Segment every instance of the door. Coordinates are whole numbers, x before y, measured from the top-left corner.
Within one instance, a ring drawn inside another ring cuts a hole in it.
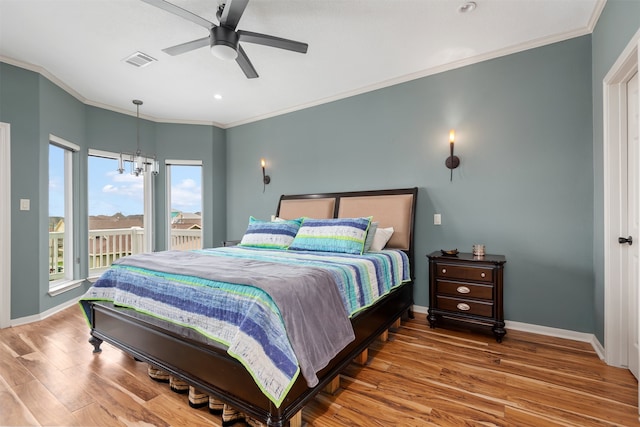
[[[635,183],[631,171],[640,172],[640,151],[638,139],[638,66],[640,55],[640,31],[629,42],[603,79],[603,132],[604,164],[603,197],[604,261],[604,356],[607,364],[619,367],[627,367],[638,376],[638,346],[640,330],[638,312],[640,293],[637,288],[640,275],[637,254],[632,255],[630,249],[640,250],[640,237],[637,228],[633,237],[636,241],[632,245],[620,244],[618,238],[631,236],[630,226],[638,225],[638,217],[632,220],[627,218],[640,210],[640,185],[636,174]],[[628,185],[635,185],[636,191],[628,191]],[[635,150],[636,156],[630,156],[628,149]],[[637,391],[640,397],[640,386]]]
[[[627,82],[627,115],[628,183],[627,187],[628,191],[628,234],[638,240],[629,246],[629,279],[627,283],[627,293],[629,326],[627,333],[628,368],[633,374],[638,379],[638,367],[640,359],[639,332],[640,318],[638,314],[639,296],[638,288],[640,280],[640,239],[639,226],[640,194],[640,172],[639,135],[640,123],[639,119],[638,72]]]

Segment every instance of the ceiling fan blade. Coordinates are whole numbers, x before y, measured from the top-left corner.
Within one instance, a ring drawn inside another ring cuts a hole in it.
[[[302,53],[306,53],[308,48],[308,44],[300,42],[264,34],[241,30],[237,31],[240,42],[245,42],[263,45],[283,49]]]
[[[220,20],[220,25],[230,28],[234,30],[237,28],[240,19],[247,5],[249,0],[227,0],[221,15]]]
[[[259,77],[258,76],[257,72],[251,63],[242,47],[238,45],[238,55],[236,61],[246,76],[246,77],[250,79]]]
[[[207,29],[210,29],[215,25],[209,21],[182,8],[175,5],[164,0],[141,0],[146,3],[164,10],[168,12],[190,21]]]
[[[182,54],[196,49],[210,45],[210,37],[206,37],[199,39],[177,45],[167,48],[161,50],[170,55],[174,56]]]

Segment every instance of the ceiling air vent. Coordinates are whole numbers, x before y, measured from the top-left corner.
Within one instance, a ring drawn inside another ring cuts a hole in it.
[[[157,61],[156,59],[148,55],[138,51],[124,59],[125,62],[137,67],[143,67],[153,62]]]

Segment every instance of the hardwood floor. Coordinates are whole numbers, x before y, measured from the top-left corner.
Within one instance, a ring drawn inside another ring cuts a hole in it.
[[[489,335],[429,328],[422,314],[389,334],[389,342],[375,342],[370,349],[367,366],[351,364],[341,377],[341,387],[333,396],[322,392],[303,412],[303,423],[310,426],[565,426],[638,426],[637,381],[627,370],[609,367],[599,360],[589,344],[510,330],[500,345]],[[221,420],[204,409],[189,408],[186,396],[171,392],[168,385],[152,381],[147,375],[146,365],[135,361],[119,350],[105,343],[101,354],[95,356],[88,341],[88,328],[79,307],[71,307],[41,322],[0,330],[0,425],[65,426],[221,426]]]

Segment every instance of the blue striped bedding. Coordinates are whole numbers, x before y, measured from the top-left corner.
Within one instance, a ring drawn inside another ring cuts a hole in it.
[[[228,247],[186,252],[143,254],[122,258],[100,277],[80,300],[88,319],[89,314],[87,301],[103,300],[190,328],[228,347],[228,353],[244,365],[264,394],[278,407],[301,372],[311,387],[317,383],[316,373],[353,338],[353,331],[344,331],[344,321],[351,328],[348,318],[369,306],[400,284],[410,280],[408,257],[400,250],[387,250],[357,255],[241,247]],[[259,285],[264,271],[274,271],[278,279],[276,284],[302,300],[301,293],[307,301],[301,301],[299,312],[278,306],[285,304],[282,296],[272,296]],[[192,259],[200,265],[242,264],[242,273],[233,278],[215,271],[201,273],[202,268],[188,268]],[[298,271],[305,274],[316,271],[327,277],[329,285],[321,280],[308,282],[295,277]],[[179,267],[159,262],[148,262],[162,256],[178,260]],[[314,334],[312,328],[331,328],[335,322],[337,330],[327,329]],[[316,352],[328,352],[316,359]],[[323,299],[324,306],[318,304],[318,299]],[[325,299],[333,302],[327,306]],[[255,264],[255,272],[250,271]]]

